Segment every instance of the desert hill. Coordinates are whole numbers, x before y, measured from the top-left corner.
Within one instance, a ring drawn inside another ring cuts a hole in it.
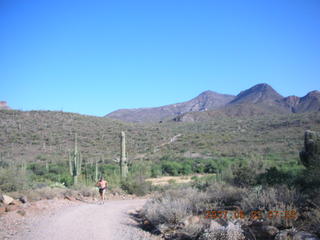
[[[205,91],[189,101],[153,108],[124,109],[121,109],[110,113],[105,117],[117,119],[124,121],[131,122],[158,122],[167,119],[171,119],[179,115],[189,112],[199,112],[209,110],[217,109],[231,101],[234,97],[233,95],[221,94],[211,91]]]
[[[215,116],[242,117],[248,117],[256,115],[278,114],[299,113],[320,111],[320,91],[312,91],[302,98],[295,96],[283,97],[268,84],[262,83],[240,92],[237,96],[222,94],[217,93],[209,90],[202,93],[195,98],[189,101],[175,104],[153,108],[121,109],[111,113],[105,116],[127,122],[157,122],[166,120],[185,121],[206,121]]]

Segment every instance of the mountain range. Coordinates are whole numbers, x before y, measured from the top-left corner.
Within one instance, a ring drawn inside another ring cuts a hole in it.
[[[128,122],[160,122],[168,120],[181,121],[203,121],[219,115],[235,117],[236,116],[245,116],[272,114],[302,113],[307,112],[320,111],[320,91],[313,91],[302,97],[293,96],[283,97],[268,84],[262,83],[241,92],[236,96],[226,94],[222,94],[208,90],[203,92],[199,95],[189,101],[173,104],[152,108],[122,109],[107,114],[106,117],[120,120]]]

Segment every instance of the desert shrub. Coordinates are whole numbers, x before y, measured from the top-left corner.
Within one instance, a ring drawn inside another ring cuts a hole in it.
[[[304,179],[303,177],[302,185],[305,189],[307,192],[311,192],[311,194],[314,189],[320,189],[320,181],[319,177],[320,167],[320,133],[311,131],[307,131],[305,132],[304,147],[303,149],[300,153],[300,160],[302,164],[306,167],[306,169],[303,174]]]
[[[73,185],[73,179],[71,175],[69,174],[64,174],[60,176],[59,181],[61,183],[67,187],[69,187]]]
[[[176,228],[181,222],[185,217],[192,215],[196,215],[203,212],[207,209],[208,197],[206,194],[195,189],[189,187],[185,188],[171,189],[152,199],[147,202],[143,208],[142,214],[154,227],[158,229],[162,229],[167,228],[167,229]]]
[[[192,168],[192,167],[189,163],[185,162],[184,163],[183,162],[180,170],[180,173],[184,175],[188,175],[193,173]]]
[[[239,205],[242,200],[243,195],[246,193],[246,189],[238,188],[228,184],[218,183],[214,183],[208,188],[207,193],[210,199],[210,202],[214,203],[218,206],[221,207]]]
[[[119,171],[119,167],[117,163],[117,165],[115,164],[103,164],[99,166],[99,170],[102,175],[112,175],[116,172],[117,174]],[[93,172],[91,173],[93,176],[95,169],[95,167],[92,167],[91,171]]]
[[[1,160],[1,157],[0,160],[0,168],[8,168],[9,166],[9,162],[5,161],[6,160]],[[0,154],[1,156],[1,152]]]
[[[227,226],[223,226],[216,222],[215,221],[211,221],[210,228],[204,231],[203,235],[200,238],[200,240],[244,240],[245,238],[243,231],[240,225],[231,221],[228,222]]]
[[[287,187],[283,185],[276,188],[272,187],[265,188],[259,187],[254,188],[244,194],[241,202],[241,206],[244,211],[247,212],[258,209],[265,210],[271,210],[282,204],[286,206],[293,204],[298,204],[302,197],[296,190],[291,190]]]
[[[52,199],[56,197],[57,197],[61,196],[59,195],[64,191],[60,189],[55,189],[48,187],[44,187],[46,188],[43,188],[35,190],[41,197],[41,199]]]
[[[123,190],[130,194],[134,194],[140,196],[144,195],[150,192],[151,190],[151,183],[144,180],[151,175],[151,167],[150,163],[141,161],[142,162],[137,162],[131,165],[129,169],[129,173],[127,178],[121,181],[120,185]]]
[[[271,186],[281,184],[285,184],[289,186],[295,185],[299,177],[299,173],[297,172],[288,171],[286,172],[282,170],[278,170],[276,167],[272,167],[268,169],[267,168],[266,172],[262,173],[257,176],[257,183],[264,185],[269,185]]]
[[[4,192],[12,192],[22,190],[28,187],[28,179],[26,173],[22,171],[14,169],[15,168],[4,169],[0,168],[0,189]]]
[[[302,174],[298,175],[297,176],[294,183],[296,184],[294,185],[302,191],[300,192],[302,192],[307,195],[312,199],[317,199],[318,197],[318,202],[320,205],[320,199],[319,195],[320,191],[320,182],[319,173],[320,171],[316,172],[317,171],[311,171],[308,169],[304,169],[302,172]]]
[[[63,197],[66,191],[68,191],[69,190],[64,188],[58,187],[60,188],[52,187],[44,187],[42,188],[24,191],[21,193],[26,196],[29,201],[38,201],[44,199],[51,199],[56,198]]]
[[[217,171],[217,164],[215,162],[211,161],[207,161],[205,164],[204,171],[204,173],[216,173]]]
[[[44,164],[34,163],[32,163],[28,165],[28,170],[31,170],[33,174],[41,176],[45,175],[47,172],[46,168]]]
[[[320,227],[319,229],[320,223],[320,208],[318,207],[310,209],[310,211],[306,211],[301,213],[302,215],[302,221],[300,226],[301,230],[308,231],[306,232],[311,232],[319,236],[320,236]]]
[[[283,212],[294,211],[297,213],[299,212],[297,211],[299,203],[303,201],[301,195],[295,190],[291,190],[284,185],[282,186],[277,186],[277,188],[271,187],[266,188],[258,187],[252,189],[244,194],[241,203],[241,208],[246,214],[250,214],[254,211],[258,211],[264,214],[268,214],[269,211],[277,211]],[[282,217],[272,217],[269,219],[271,224],[276,226],[285,228],[293,226],[295,219],[289,219]],[[269,218],[265,218],[266,221]]]
[[[49,167],[49,173],[53,174],[58,175],[64,174],[66,171],[66,167],[68,167],[64,164],[60,164],[62,163],[58,164],[50,164]]]
[[[64,197],[68,196],[69,197],[75,197],[79,194],[79,190],[80,192],[82,188],[83,190],[83,186],[77,185],[79,186],[73,186],[72,188],[68,188],[62,193]]]
[[[182,165],[178,162],[177,162],[166,161],[161,164],[162,172],[163,174],[167,175],[176,176],[180,174],[181,173]]]
[[[233,183],[234,185],[242,187],[253,186],[257,184],[256,175],[257,169],[254,169],[253,167],[246,165],[242,165],[241,163],[237,165],[235,165],[232,167],[233,179]]]
[[[153,178],[158,177],[162,175],[162,170],[161,165],[157,164],[153,164],[151,168],[151,177]]]
[[[80,194],[85,197],[93,197],[97,196],[98,191],[97,190],[97,189],[93,187],[89,187],[83,186],[79,191]]]
[[[210,186],[217,181],[217,176],[215,175],[208,175],[210,176],[206,176],[200,177],[194,176],[192,177],[193,183],[192,181],[192,186],[198,189],[199,190],[204,191]]]
[[[38,201],[42,199],[43,199],[40,193],[35,191],[30,191],[26,192],[25,196],[27,197],[28,201]]]
[[[188,175],[194,173],[216,173],[220,168],[220,170],[225,168],[227,166],[219,164],[222,162],[214,159],[189,158],[184,158],[178,157],[176,158],[162,157],[159,164],[161,167],[161,173],[164,175],[169,175],[173,176],[180,175]],[[155,169],[157,169],[156,166]],[[158,176],[160,175],[159,173]]]
[[[320,207],[320,188],[316,188],[318,189],[314,189],[314,190],[311,195],[310,193],[308,196],[313,203],[314,203],[313,205]]]
[[[173,199],[169,197],[165,197],[162,199],[152,200],[147,203],[145,209],[145,215],[151,224],[158,227],[162,224],[166,224],[169,227],[173,227],[179,223],[185,217],[192,214],[191,210],[189,206],[189,201],[185,198]]]
[[[143,177],[135,176],[131,177],[129,177],[125,180],[121,182],[121,188],[125,191],[130,194],[134,194],[140,196],[142,196],[150,192],[151,190],[151,183],[146,181],[145,180]]]

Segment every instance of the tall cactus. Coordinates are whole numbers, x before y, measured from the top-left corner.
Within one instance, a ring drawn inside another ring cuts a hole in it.
[[[310,131],[306,131],[305,134],[304,144],[304,148],[300,153],[300,159],[302,163],[306,168],[305,176],[305,180],[308,182],[307,187],[313,188],[312,192],[316,186],[318,189],[320,185],[319,173],[320,171],[320,134],[315,132]]]
[[[120,137],[120,151],[121,155],[120,156],[120,172],[121,178],[126,178],[128,173],[128,168],[127,164],[126,151],[125,132],[122,131]]]
[[[81,171],[82,157],[80,152],[78,152],[77,145],[77,135],[75,132],[75,140],[74,151],[69,153],[69,168],[71,176],[73,176],[73,184],[76,185],[78,184],[78,177],[81,173]]]
[[[99,160],[95,159],[95,181],[98,181],[98,161]]]
[[[320,135],[317,133],[309,130],[305,132],[304,141],[304,148],[300,153],[300,159],[303,165],[308,169],[319,169],[320,167]]]

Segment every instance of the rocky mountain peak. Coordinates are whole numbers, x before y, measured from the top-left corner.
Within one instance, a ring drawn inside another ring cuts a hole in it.
[[[240,92],[233,101],[229,102],[231,104],[254,103],[252,104],[262,103],[273,102],[273,101],[282,99],[283,97],[278,93],[269,85],[265,83],[261,83],[254,86],[244,91]]]

